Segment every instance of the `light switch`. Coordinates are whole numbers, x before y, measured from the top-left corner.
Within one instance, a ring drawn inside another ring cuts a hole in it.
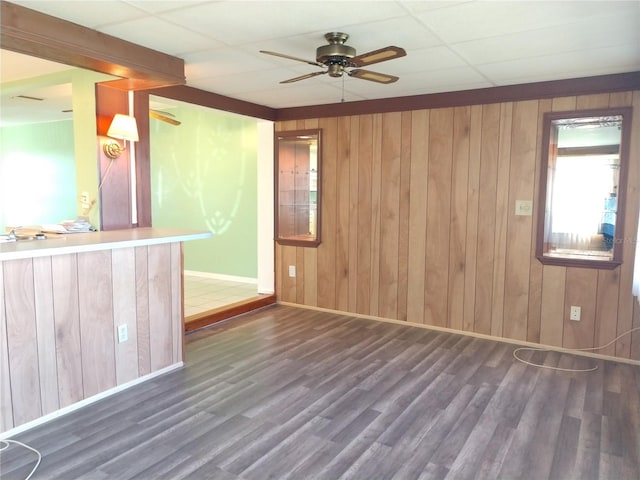
[[[531,216],[533,211],[532,204],[534,202],[527,200],[516,200],[515,205],[515,215],[524,216]]]

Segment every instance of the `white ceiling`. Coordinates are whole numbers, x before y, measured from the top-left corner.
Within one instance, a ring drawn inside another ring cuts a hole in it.
[[[386,85],[348,77],[344,78],[344,101],[353,101],[452,91],[625,72],[640,71],[640,0],[572,1],[375,1],[302,1],[83,0],[69,1],[11,0],[17,4],[83,25],[92,29],[185,59],[187,85],[239,99],[275,108],[281,108],[339,102],[343,95],[343,80],[324,75],[290,84],[278,84],[282,80],[316,71],[318,67],[259,53],[261,48],[315,61],[315,49],[325,43],[324,34],[330,30],[349,33],[348,44],[356,48],[358,54],[390,45],[404,47],[408,56],[371,66],[371,70],[400,76],[398,83]]]

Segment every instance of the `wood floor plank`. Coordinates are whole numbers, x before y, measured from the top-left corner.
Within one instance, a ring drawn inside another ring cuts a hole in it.
[[[573,368],[597,365],[597,372],[577,373],[544,370],[518,363],[512,356],[513,345],[437,331],[291,307],[276,306],[228,320],[187,337],[185,367],[135,386],[25,432],[15,438],[40,450],[44,458],[34,478],[146,480],[193,478],[212,478],[217,480],[308,479],[329,480],[342,479],[514,479],[637,479],[640,475],[640,367],[549,352],[528,353],[527,357],[546,365]],[[35,460],[31,453],[14,448],[0,452],[2,480],[25,479]]]

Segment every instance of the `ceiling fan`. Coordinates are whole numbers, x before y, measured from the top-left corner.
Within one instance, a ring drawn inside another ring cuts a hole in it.
[[[261,50],[260,52],[320,67],[323,70],[284,80],[279,83],[290,83],[328,73],[332,77],[342,77],[345,72],[349,76],[379,83],[388,84],[397,81],[399,77],[358,68],[405,56],[405,50],[395,46],[390,46],[356,56],[356,49],[345,44],[350,35],[339,32],[330,32],[325,34],[325,38],[330,44],[318,47],[316,51],[316,61],[311,61],[276,52]]]

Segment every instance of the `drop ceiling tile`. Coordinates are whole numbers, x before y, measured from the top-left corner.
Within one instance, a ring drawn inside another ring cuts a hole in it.
[[[328,84],[319,84],[311,82],[312,83],[289,84],[280,86],[276,88],[242,94],[243,100],[262,104],[274,108],[293,107],[326,103],[340,103],[341,91]],[[263,99],[267,99],[266,103]]]
[[[425,48],[443,44],[439,38],[413,17],[406,16],[364,23],[356,25],[345,26],[343,31],[351,36],[346,43],[356,49],[358,54],[392,45],[404,48],[405,50]],[[318,45],[327,43],[323,41]]]
[[[608,73],[620,73],[640,70],[640,58],[633,52],[616,47],[609,47],[582,51],[579,56],[576,52],[562,53],[540,57],[534,60],[528,58],[496,63],[481,65],[476,68],[497,85],[507,85],[511,83],[524,83],[530,81],[539,81],[597,75]]]
[[[32,0],[12,0],[12,2],[28,8],[97,30],[102,26],[143,17],[147,14],[138,8],[121,1],[112,0],[88,1],[58,0],[54,1]]]
[[[149,13],[153,14],[166,12],[182,8],[187,8],[208,2],[205,0],[124,0],[125,2]]]
[[[300,75],[285,69],[273,69],[222,75],[218,75],[212,78],[211,77],[188,80],[188,84],[197,88],[201,86],[207,86],[215,89],[216,93],[229,96],[245,92],[249,92],[278,87],[280,81]]]
[[[188,26],[194,30],[230,45],[239,45],[268,39],[285,37],[319,30],[332,31],[340,26],[401,16],[407,13],[395,2],[379,2],[374,9],[363,8],[364,3],[356,1],[332,2],[309,1],[299,2],[231,2],[207,3],[188,8],[176,10],[167,14],[167,20]],[[336,7],[339,3],[339,8],[331,8],[332,4]]]
[[[375,70],[389,67],[394,75],[399,75],[407,73],[422,72],[424,71],[429,72],[436,70],[466,66],[467,64],[462,58],[449,47],[441,46],[435,47],[408,51],[406,56],[388,62],[372,65],[371,69]]]
[[[6,50],[0,50],[0,82],[4,83],[57,72],[74,69],[71,66],[24,55],[19,53]]]
[[[197,33],[155,17],[149,16],[104,27],[100,29],[104,33],[156,50],[175,56],[181,57],[187,53],[196,52],[221,46],[222,44]],[[179,37],[180,41],[176,41]]]
[[[636,1],[537,1],[507,2],[495,1],[462,3],[422,13],[416,15],[420,20],[446,42],[453,43],[502,35],[554,26],[574,23],[582,19],[591,18],[609,14],[613,11],[626,15],[636,15],[640,4]]]
[[[403,4],[408,10],[413,13],[417,13],[434,10],[445,7],[449,7],[456,4],[469,2],[471,0],[445,0],[441,1],[433,0],[427,0],[429,1],[422,0],[418,1],[412,0],[404,1],[406,0],[399,0],[399,3]]]
[[[640,58],[640,32],[638,19],[628,16],[613,15],[601,16],[597,19],[589,19],[567,25],[550,27],[524,32],[515,33],[453,44],[451,48],[458,53],[470,63],[479,64],[498,62],[530,57],[546,56],[551,52],[558,53],[592,49],[627,44],[635,48]]]
[[[493,86],[490,81],[484,76],[471,67],[455,67],[457,68],[442,69],[429,72],[423,72],[403,75],[397,83],[397,88],[414,91],[418,89],[429,92],[434,91],[441,91],[442,87],[451,89],[452,86],[461,87],[467,85],[474,85]]]
[[[240,49],[234,48],[219,48],[184,56],[187,81],[205,78],[212,78],[236,73],[256,71],[263,69],[272,69],[273,65],[267,61],[266,56],[259,53],[251,54]]]

